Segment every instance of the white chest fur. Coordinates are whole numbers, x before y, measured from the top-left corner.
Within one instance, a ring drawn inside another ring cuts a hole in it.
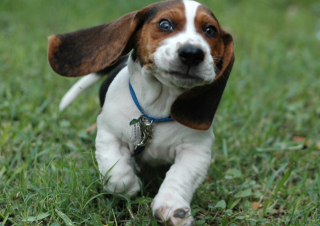
[[[129,66],[125,67],[116,77],[110,86],[106,97],[104,106],[102,111],[98,117],[97,124],[98,124],[97,147],[99,149],[99,142],[105,143],[109,133],[114,141],[116,139],[121,147],[127,147],[122,149],[122,154],[125,156],[131,155],[134,151],[134,145],[129,141],[132,134],[131,128],[129,124],[133,118],[137,118],[142,114],[134,103],[129,90],[129,71],[135,71],[134,67],[136,67],[133,62],[129,62]],[[174,121],[168,122],[154,123],[153,139],[148,140],[145,149],[142,154],[142,158],[151,164],[166,163],[172,163],[176,156],[176,152],[186,148],[186,146],[202,146],[211,147],[214,137],[212,130],[201,131],[188,128]],[[132,85],[136,91],[138,99],[141,105],[151,117],[163,117],[169,115],[170,106],[176,97],[169,88],[167,91],[160,87],[157,88],[162,91],[155,92],[155,87],[159,86],[158,82],[153,79],[145,79],[147,75],[134,75],[139,72],[133,72],[130,77]],[[108,147],[103,147],[107,154]],[[143,107],[148,105],[148,109]]]

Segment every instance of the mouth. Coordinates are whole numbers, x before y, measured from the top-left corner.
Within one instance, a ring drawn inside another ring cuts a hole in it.
[[[203,81],[203,79],[202,79],[198,76],[194,75],[186,74],[180,72],[172,71],[168,71],[167,73],[173,77],[174,77],[181,80],[192,82],[192,81],[196,83]]]
[[[165,73],[171,82],[169,83],[173,84],[178,87],[187,89],[192,88],[196,86],[202,85],[205,83],[203,79],[203,78],[200,77],[192,74],[187,74],[175,71],[169,71]]]
[[[202,75],[189,70],[185,72],[184,71],[176,70],[167,70],[163,68],[155,66],[157,67],[153,69],[158,72],[155,75],[159,81],[170,86],[175,87],[189,89],[194,87],[203,85],[208,83],[207,79],[203,76]]]

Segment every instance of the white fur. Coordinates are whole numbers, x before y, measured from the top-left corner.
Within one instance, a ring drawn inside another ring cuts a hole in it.
[[[95,73],[93,73],[83,77],[75,83],[63,97],[60,102],[59,109],[61,111],[62,111],[70,104],[83,92],[89,87],[95,83],[99,80],[100,80],[101,76]]]
[[[97,119],[96,156],[100,172],[108,181],[104,187],[108,192],[115,193],[134,195],[140,190],[140,180],[136,175],[132,165],[131,157],[134,151],[134,146],[130,143],[131,129],[129,124],[132,119],[138,118],[141,114],[132,99],[129,89],[129,78],[139,102],[146,114],[155,118],[167,117],[170,113],[170,108],[175,99],[185,90],[194,86],[210,83],[214,80],[213,60],[210,54],[210,48],[207,42],[197,33],[193,23],[197,8],[200,4],[193,1],[184,1],[186,9],[187,24],[185,30],[176,36],[165,40],[157,50],[154,57],[157,70],[149,70],[140,66],[140,62],[134,62],[130,57],[127,65],[113,80],[106,95],[105,104]],[[168,163],[173,164],[167,173],[165,179],[152,203],[153,213],[158,212],[164,221],[170,220],[176,225],[191,225],[194,220],[191,216],[184,220],[174,217],[174,210],[183,209],[191,215],[190,202],[195,191],[205,178],[211,159],[211,149],[214,139],[214,135],[211,128],[205,131],[196,130],[183,126],[177,122],[173,121],[154,124],[153,138],[147,142],[146,149],[140,154],[140,158],[152,165]],[[179,46],[187,43],[194,44],[201,47],[205,52],[205,59],[197,69],[191,72],[198,76],[202,76],[203,81],[197,84],[183,83],[166,72],[175,67],[177,60],[177,53]]]

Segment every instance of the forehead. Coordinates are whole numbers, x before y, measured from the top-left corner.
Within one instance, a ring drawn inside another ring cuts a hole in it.
[[[147,12],[145,18],[145,22],[149,22],[155,18],[158,14],[164,11],[169,11],[173,9],[180,8],[182,5],[183,7],[183,2],[178,0],[172,0],[168,1],[162,2],[152,4],[148,11]]]
[[[181,21],[189,21],[189,22],[197,20],[198,22],[202,20],[208,23],[210,22],[218,25],[218,22],[211,10],[205,6],[195,1],[189,0],[169,0],[153,4],[146,14],[145,22],[149,22],[155,20],[173,18],[180,18]]]

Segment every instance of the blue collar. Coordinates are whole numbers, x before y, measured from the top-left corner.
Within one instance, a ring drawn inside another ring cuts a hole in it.
[[[130,80],[129,81],[129,87],[132,98],[137,107],[144,116],[150,121],[152,121],[156,123],[159,122],[173,121],[173,120],[170,116],[168,117],[163,118],[159,119],[153,118],[145,114],[138,101],[135,93],[132,87]]]

